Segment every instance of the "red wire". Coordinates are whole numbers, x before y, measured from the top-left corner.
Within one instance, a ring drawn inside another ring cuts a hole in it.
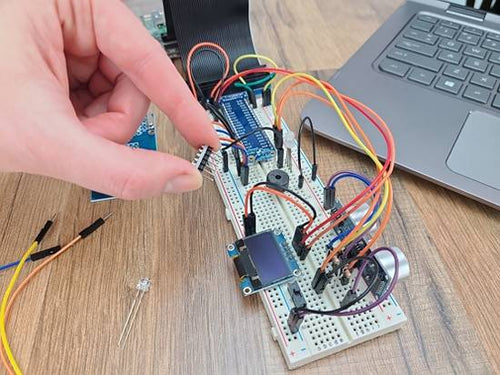
[[[223,77],[213,88],[210,94],[211,97],[214,97],[216,92],[226,79],[228,77],[230,68],[230,60],[228,55],[226,51],[219,45],[215,43],[207,42],[203,42],[195,45],[190,51],[188,55],[187,60],[186,66],[189,84],[192,92],[195,97],[197,97],[197,94],[191,70],[192,57],[195,52],[201,48],[205,47],[212,48],[220,52],[223,56],[225,60],[225,67]]]

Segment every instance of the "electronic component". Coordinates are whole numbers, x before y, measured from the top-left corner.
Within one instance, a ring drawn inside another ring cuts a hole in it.
[[[291,169],[292,167],[292,152],[295,146],[295,138],[294,133],[290,131],[283,134],[283,140],[284,146],[286,150],[285,163],[287,168]]]
[[[212,168],[210,164],[212,158],[214,154],[211,147],[206,145],[201,147],[200,147],[192,163],[200,172],[208,171],[211,175],[211,168]]]
[[[298,188],[301,189],[302,189],[302,188],[304,184],[304,177],[301,173],[298,178]]]
[[[336,191],[335,187],[324,187],[323,190],[323,206],[325,210],[329,210],[335,207]]]
[[[272,231],[267,231],[249,236],[237,241],[233,244],[229,245],[227,249],[229,256],[233,259],[240,281],[240,288],[244,295],[249,295],[259,291],[265,289],[290,281],[300,274],[300,269],[289,249],[282,233],[276,234]]]
[[[243,186],[247,186],[249,182],[249,166],[247,165],[242,165],[240,168],[240,179]]]
[[[285,171],[278,169],[276,169],[271,171],[267,174],[266,179],[267,182],[272,184],[275,186],[276,190],[284,191],[284,189],[279,189],[280,187],[283,188],[288,189],[289,187],[289,175]]]
[[[366,266],[362,276],[366,283],[370,283],[376,276],[378,280],[373,289],[373,294],[380,297],[384,292],[394,276],[394,259],[390,253],[386,252],[382,252],[374,255],[375,259],[379,265],[380,271],[379,269],[378,275],[375,275],[373,263]],[[393,247],[390,249],[394,250],[398,258],[399,267],[398,280],[402,280],[410,275],[410,266],[403,252],[398,247]]]
[[[164,13],[161,11],[156,11],[149,14],[145,14],[139,17],[146,28],[152,37],[153,36],[158,42],[163,43],[166,39],[168,32],[167,27],[165,21]]]
[[[253,131],[262,127],[258,119],[255,115],[252,107],[249,103],[249,98],[247,92],[245,92],[225,96],[221,99],[220,104],[224,111],[232,129],[235,134],[237,139]],[[248,160],[250,164],[271,160],[275,154],[275,150],[266,133],[262,132],[256,132],[242,140],[248,155]]]
[[[292,241],[292,245],[296,253],[300,260],[305,260],[310,251],[310,249],[306,244],[302,242],[303,240],[303,230],[305,225],[304,224],[296,227],[293,239]]]
[[[352,303],[357,297],[357,296],[356,292],[350,289],[347,292],[340,304],[342,306],[346,306]]]
[[[156,119],[154,113],[149,112],[142,121],[133,137],[126,145],[130,147],[136,149],[143,149],[157,151],[156,124]],[[104,194],[97,192],[91,191],[91,202],[93,203],[105,201],[115,199],[114,197]]]
[[[316,181],[317,176],[318,166],[317,164],[313,164],[312,167],[311,179],[314,181],[315,179]]]
[[[400,328],[407,319],[401,308],[392,295],[382,310],[378,308],[370,310],[363,322],[343,317],[332,318],[313,314],[304,320],[304,313],[299,311],[294,312],[293,300],[285,285],[280,284],[260,291],[259,294],[272,327],[273,338],[278,341],[287,364],[290,370]],[[311,250],[305,262],[300,262],[301,276],[296,279],[307,303],[307,308],[319,310],[330,310],[339,308],[346,294],[346,287],[341,285],[339,276],[329,279],[327,275],[332,272],[333,265],[323,273],[318,271],[325,254],[325,248],[330,239],[325,235]],[[273,158],[266,162],[254,163],[251,167],[248,187],[242,186],[237,175],[236,159],[231,157],[228,161],[228,172],[223,171],[223,163],[216,164],[214,168],[215,180],[225,206],[227,215],[238,237],[245,237],[245,226],[242,217],[246,192],[250,187],[267,180],[267,175],[277,167]],[[280,228],[289,245],[293,242],[295,228],[304,224],[304,217],[293,205],[286,203],[267,194],[255,194],[253,200],[259,220],[259,231]],[[312,165],[304,153],[302,159],[302,169],[306,180],[300,194],[316,208],[318,215],[317,221],[323,221],[329,217],[329,213],[322,210],[323,185],[319,177],[314,181],[308,177],[312,175]],[[250,108],[263,127],[270,127],[274,125],[274,115],[271,107],[259,107],[255,109]],[[293,189],[299,174],[296,166],[298,162],[296,141],[290,155],[293,168],[286,168]],[[283,140],[291,132],[283,120]],[[361,303],[366,305],[375,298],[371,292]],[[368,285],[362,277],[359,283],[359,289],[364,290]],[[335,201],[335,211],[342,208],[341,202]],[[354,269],[351,279],[357,275]],[[348,218],[347,223],[352,225],[352,220]],[[321,331],[320,336],[314,329]],[[314,277],[317,272],[319,277]]]
[[[147,278],[141,278],[136,285],[137,291],[128,314],[119,338],[118,346],[123,349],[129,336],[134,322],[137,316],[138,311],[145,293],[149,291],[151,286],[151,281]]]
[[[268,89],[263,90],[262,95],[262,106],[265,107],[269,106],[271,103],[272,92],[271,88],[266,88]]]
[[[389,279],[389,282],[394,277],[395,267],[394,260],[390,253],[386,252],[381,252],[376,254],[375,253],[375,258],[379,264],[382,270],[385,272]],[[398,259],[399,270],[398,275],[398,280],[402,280],[408,277],[410,273],[409,263],[406,257],[403,252],[399,248],[395,247],[390,248],[395,251]]]
[[[349,284],[351,279],[351,273],[349,271],[345,271],[342,275],[340,279],[340,284],[344,286]]]
[[[229,171],[229,156],[227,151],[226,150],[222,150],[224,151],[221,151],[223,163],[223,170],[225,173]]]
[[[300,327],[304,320],[305,316],[305,315],[301,313],[296,309],[298,308],[292,308],[290,311],[289,318],[288,316],[287,323],[289,328],[292,333],[295,333],[299,331]]]
[[[273,126],[274,130],[275,128],[274,135],[274,145],[276,149],[282,149],[284,144],[283,135],[283,130],[278,129],[276,126]]]
[[[57,245],[48,249],[36,252],[31,254],[29,258],[32,262],[37,261],[43,259],[51,255],[55,254],[61,250],[61,246]]]
[[[302,308],[306,307],[307,303],[298,283],[297,282],[293,282],[288,284],[288,291],[293,302],[295,307]]]
[[[322,294],[325,289],[329,281],[329,279],[325,272],[318,268],[315,274],[311,284],[312,289],[318,294]]]
[[[375,264],[367,264],[363,272],[362,276],[366,284],[371,283],[374,277],[378,278],[372,292],[375,296],[379,297],[383,294],[394,277],[395,269],[394,258],[389,252],[379,252],[373,256],[379,265],[379,273],[375,273]],[[409,276],[409,264],[405,255],[399,248],[394,247],[390,248],[395,251],[398,259],[399,268],[398,281]]]
[[[243,215],[244,231],[245,229],[245,236],[249,236],[255,234],[256,232],[256,217],[255,213],[251,212],[247,216]]]
[[[277,149],[277,167],[279,168],[283,168],[284,164],[284,149],[285,148],[281,147]]]

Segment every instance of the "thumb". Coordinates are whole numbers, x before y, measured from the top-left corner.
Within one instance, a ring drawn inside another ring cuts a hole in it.
[[[60,140],[54,150],[51,159],[56,162],[48,164],[42,174],[68,181],[93,190],[127,200],[147,198],[160,195],[164,193],[178,193],[190,191],[200,188],[202,184],[202,178],[199,172],[192,164],[185,160],[171,155],[159,152],[132,148],[118,144],[88,132],[81,125],[71,132],[74,135]]]

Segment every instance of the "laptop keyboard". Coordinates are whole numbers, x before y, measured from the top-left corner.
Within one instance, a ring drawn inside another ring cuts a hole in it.
[[[394,76],[420,84],[429,88],[468,99],[478,104],[500,109],[500,33],[493,33],[477,28],[427,15],[417,15],[401,32],[392,45],[388,48],[379,64],[379,69]]]

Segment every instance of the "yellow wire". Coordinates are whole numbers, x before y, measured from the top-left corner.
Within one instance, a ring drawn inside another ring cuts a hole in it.
[[[235,74],[238,74],[238,65],[242,60],[252,58],[263,60],[267,61],[268,62],[273,65],[274,68],[278,68],[278,66],[276,62],[270,58],[266,56],[257,54],[245,54],[247,55],[242,55],[237,58],[234,62],[233,67]],[[246,80],[242,77],[238,78],[243,84],[247,84]],[[272,81],[272,80],[267,83],[265,87],[267,88],[268,86]]]
[[[0,334],[2,343],[10,363],[16,375],[22,375],[22,372],[13,355],[7,336],[6,332],[5,319],[5,314],[8,300],[23,267],[26,261],[31,254],[35,251],[39,244],[36,240],[32,244],[24,254],[19,263],[15,271],[3,296],[3,297],[0,309]]]
[[[278,88],[287,81],[293,78],[304,78],[315,84],[324,93],[339,117],[342,123],[353,139],[374,163],[378,171],[382,170],[383,166],[377,156],[370,151],[354,131],[331,94],[321,81],[310,75],[305,73],[292,73],[280,79],[276,84],[273,89],[271,97],[271,103],[276,121],[280,121],[282,120],[277,118],[276,95]],[[391,189],[391,185],[387,178],[384,182],[383,194],[380,206],[368,223],[364,225],[369,226],[375,223],[382,214],[389,200],[389,190]],[[351,232],[346,238],[346,241],[354,238],[358,236],[362,228],[362,227],[355,233]]]

